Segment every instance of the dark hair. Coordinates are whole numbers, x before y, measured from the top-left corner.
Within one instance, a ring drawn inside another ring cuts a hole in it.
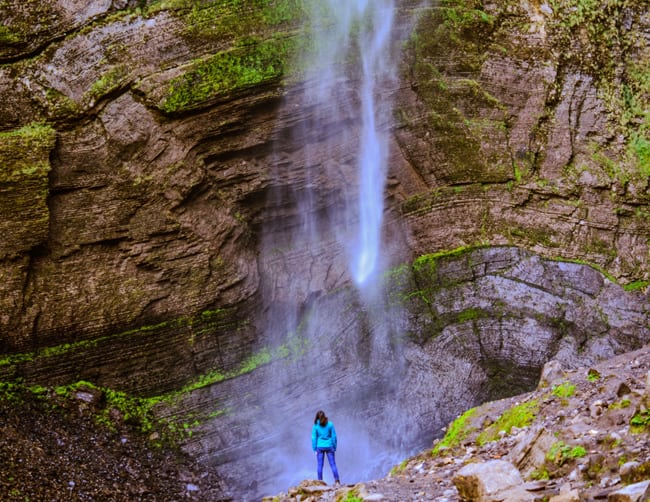
[[[325,411],[319,410],[316,415],[314,422],[315,424],[320,421],[320,425],[323,426],[327,425],[328,421],[328,419],[324,412]]]

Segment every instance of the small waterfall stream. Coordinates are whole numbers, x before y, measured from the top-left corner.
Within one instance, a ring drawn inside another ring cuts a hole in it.
[[[395,7],[392,0],[383,0],[372,2],[365,0],[348,1],[342,0],[329,0],[331,12],[335,14],[334,30],[337,42],[336,52],[329,51],[329,57],[320,63],[332,68],[322,85],[330,91],[325,94],[336,94],[338,89],[337,83],[345,66],[336,64],[338,55],[357,51],[361,71],[354,91],[359,98],[349,100],[362,122],[357,155],[358,179],[358,192],[350,197],[357,199],[355,204],[348,204],[348,221],[356,222],[351,227],[352,236],[348,249],[350,271],[358,286],[362,287],[375,271],[380,259],[380,245],[383,208],[383,192],[386,174],[388,149],[385,134],[380,131],[378,122],[382,115],[390,111],[390,103],[385,102],[379,108],[376,95],[378,86],[394,75],[395,62],[390,57],[389,44],[393,26]],[[329,40],[318,40],[318,45],[329,46]]]

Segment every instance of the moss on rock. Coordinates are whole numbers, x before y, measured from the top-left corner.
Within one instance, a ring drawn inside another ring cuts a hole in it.
[[[54,129],[47,125],[33,124],[14,131],[0,133],[0,216],[0,231],[3,237],[0,247],[0,256],[20,254],[43,242],[48,233],[49,211],[47,206],[48,186],[48,174],[50,170],[49,154],[54,147],[56,136]]]
[[[428,10],[422,15],[410,41],[410,49],[414,60],[412,70],[418,94],[426,106],[426,120],[433,146],[440,157],[437,162],[440,178],[449,183],[467,183],[479,179],[484,181],[503,182],[513,178],[512,162],[507,152],[507,114],[504,106],[481,85],[478,80],[481,66],[487,55],[485,42],[494,28],[494,17],[486,12],[479,1],[467,0],[444,0],[439,7]]]
[[[256,41],[248,45],[227,50],[191,63],[186,72],[171,81],[166,95],[163,99],[161,105],[162,110],[168,113],[173,113],[191,109],[210,100],[236,92],[243,89],[279,79],[284,75],[296,50],[297,43],[295,38],[289,36],[285,37],[274,37],[268,40]]]
[[[308,43],[300,23],[306,19],[306,4],[304,0],[231,0],[226,2],[197,3],[176,2],[166,7],[173,9],[186,25],[184,35],[194,43],[198,39],[217,44],[223,49],[190,62],[181,75],[172,78],[158,106],[166,113],[176,113],[195,108],[211,101],[251,87],[278,80],[290,74],[299,49]],[[149,8],[163,9],[163,4]]]

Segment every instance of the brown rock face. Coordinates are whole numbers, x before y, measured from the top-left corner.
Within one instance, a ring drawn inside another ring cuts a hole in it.
[[[647,71],[647,58],[641,55],[637,33],[648,33],[647,15],[630,2],[621,12],[609,12],[610,7],[596,8],[567,17],[571,1],[553,7],[517,2],[485,3],[476,11],[460,1],[455,7],[431,11],[422,17],[412,47],[411,83],[417,98],[406,96],[398,112],[401,126],[396,133],[402,152],[431,190],[406,199],[402,208],[423,250],[442,249],[479,242],[517,244],[549,256],[584,259],[600,265],[626,281],[645,278],[648,268],[639,261],[647,259],[647,219],[636,210],[647,205],[647,158],[635,146],[636,130],[621,126],[630,112],[619,91],[627,85],[636,87],[634,72],[638,64]],[[600,36],[608,32],[617,42],[608,45]],[[634,101],[648,103],[639,93]],[[461,222],[449,229],[448,221]]]
[[[383,232],[386,275],[381,296],[366,304],[351,286],[343,249],[327,231],[312,248],[294,237],[306,214],[295,201],[308,192],[312,198],[308,212],[322,228],[337,228],[331,217],[356,179],[354,159],[362,121],[341,103],[329,102],[323,111],[306,104],[303,92],[317,82],[304,79],[294,57],[307,47],[304,3],[279,0],[259,3],[114,2],[0,2],[6,19],[0,38],[0,231],[0,379],[22,379],[28,384],[61,384],[83,379],[149,398],[183,390],[173,409],[156,409],[157,414],[200,415],[201,425],[184,447],[197,458],[217,467],[243,493],[261,493],[280,474],[264,469],[279,436],[296,449],[288,458],[303,461],[291,428],[310,422],[315,399],[337,408],[349,435],[367,418],[395,421],[399,432],[388,450],[402,452],[430,440],[436,429],[469,404],[533,388],[545,361],[554,357],[569,365],[610,356],[648,342],[647,296],[642,292],[649,275],[647,82],[650,18],[641,0],[575,12],[571,2],[454,2],[428,9],[413,1],[398,1],[398,33],[406,34],[399,80],[380,88],[378,100],[395,101],[394,122],[381,123],[390,151]],[[292,417],[268,417],[270,410],[290,410]],[[253,469],[263,473],[256,484],[246,478]],[[319,129],[308,126],[318,116],[328,117]],[[357,82],[350,76],[340,87],[353,90]],[[398,412],[409,409],[409,423]]]

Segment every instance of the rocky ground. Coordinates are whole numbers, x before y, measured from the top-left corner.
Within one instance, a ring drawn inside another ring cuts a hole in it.
[[[463,500],[496,501],[543,501],[560,502],[584,500],[633,501],[650,499],[645,493],[650,482],[650,410],[650,346],[589,368],[564,370],[552,361],[546,365],[538,388],[530,393],[482,405],[462,415],[448,427],[446,437],[436,441],[432,449],[402,462],[386,478],[335,488],[309,480],[283,494],[267,497],[265,501],[452,501]],[[215,475],[177,452],[173,445],[154,440],[115,410],[108,423],[97,423],[101,408],[106,406],[98,389],[79,389],[63,397],[50,388],[36,392],[14,387],[4,390],[0,405],[0,499],[12,501],[39,500],[148,500],[165,501],[189,499],[211,501],[223,500],[223,487]]]
[[[157,444],[156,436],[144,435],[114,409],[111,418],[112,425],[96,421],[103,403],[95,388],[89,392],[79,391],[69,396],[59,396],[51,389],[38,393],[14,387],[8,390],[0,385],[0,477],[0,501],[129,501],[220,500],[221,486],[217,478],[179,453],[172,445]]]
[[[434,501],[476,500],[481,501],[542,501],[561,502],[591,500],[626,501],[650,500],[650,440],[648,425],[650,421],[650,346],[588,368],[566,371],[553,362],[546,365],[538,388],[530,393],[485,404],[464,414],[449,426],[445,437],[435,443],[433,449],[403,462],[385,478],[335,489],[315,481],[307,481],[283,494],[267,497],[264,501]]]

